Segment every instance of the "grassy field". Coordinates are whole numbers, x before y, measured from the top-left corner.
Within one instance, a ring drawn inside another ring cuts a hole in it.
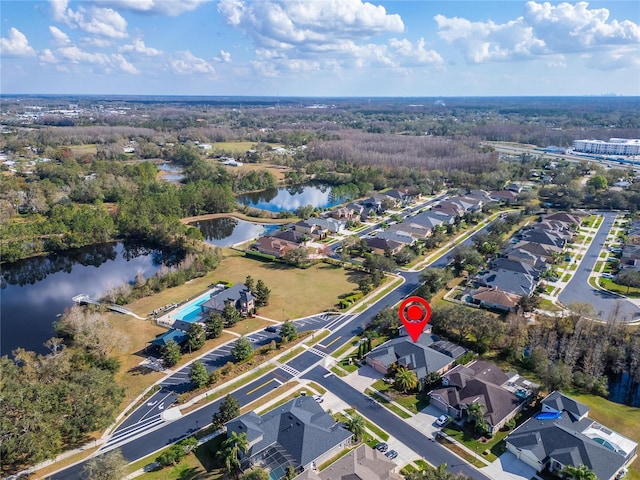
[[[97,146],[94,144],[84,144],[80,145],[70,145],[63,148],[69,148],[73,156],[80,156],[89,154],[90,155],[95,155],[97,152]]]
[[[630,287],[625,286],[617,284],[612,280],[603,278],[599,278],[599,282],[602,287],[613,292],[632,298],[636,298],[640,297],[640,288]]]

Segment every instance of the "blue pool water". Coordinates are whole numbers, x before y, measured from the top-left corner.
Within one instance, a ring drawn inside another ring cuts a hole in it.
[[[181,308],[176,314],[175,318],[187,322],[194,322],[201,318],[201,305],[210,299],[206,296],[194,303],[192,303]]]
[[[535,419],[543,420],[554,419],[560,418],[561,414],[560,412],[542,412],[535,415]]]

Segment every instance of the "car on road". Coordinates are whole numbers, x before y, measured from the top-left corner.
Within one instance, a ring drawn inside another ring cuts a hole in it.
[[[442,427],[446,425],[449,422],[450,418],[448,415],[444,414],[442,415],[436,419],[435,424],[437,426]]]
[[[387,452],[386,451],[385,456],[390,459],[394,459],[398,456],[398,452],[394,450],[391,450]]]
[[[274,326],[269,326],[265,328],[265,331],[268,332],[273,333],[277,333],[277,328]]]
[[[383,453],[387,451],[388,449],[388,444],[384,442],[379,442],[373,447],[377,450]]]

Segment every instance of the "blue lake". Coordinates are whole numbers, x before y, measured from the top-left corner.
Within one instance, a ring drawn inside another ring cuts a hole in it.
[[[237,201],[242,204],[253,208],[265,210],[273,212],[290,211],[294,211],[300,207],[310,205],[316,208],[329,208],[340,204],[345,201],[343,198],[334,196],[330,185],[317,184],[319,185],[300,185],[288,187],[283,187],[244,194],[237,197]]]
[[[219,247],[226,247],[258,237],[277,230],[280,225],[273,225],[259,224],[229,217],[196,221],[190,225],[198,227],[207,243]]]

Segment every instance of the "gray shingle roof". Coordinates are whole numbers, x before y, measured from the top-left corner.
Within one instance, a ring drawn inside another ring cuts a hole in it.
[[[342,426],[334,421],[313,398],[301,396],[261,416],[251,412],[243,415],[227,423],[227,431],[247,432],[247,439],[250,435],[256,441],[251,447],[248,455],[252,457],[276,444],[282,447],[297,464],[293,467],[305,466],[336,446],[350,438],[352,434]]]
[[[533,417],[519,427],[507,437],[507,442],[519,449],[528,451],[544,464],[552,460],[556,460],[565,466],[569,465],[578,466],[583,464],[590,468],[600,480],[608,480],[614,476],[618,470],[624,466],[626,460],[624,456],[614,452],[581,433],[593,421],[576,422],[570,414],[565,411],[558,420],[539,420]]]
[[[588,413],[589,409],[587,406],[556,391],[554,391],[546,397],[542,402],[542,404],[558,412],[565,411],[573,415],[578,420]]]
[[[243,283],[238,283],[212,296],[207,302],[203,303],[203,307],[216,311],[223,312],[226,302],[231,302],[235,307],[240,300],[246,301],[251,300],[254,298],[252,294]]]

